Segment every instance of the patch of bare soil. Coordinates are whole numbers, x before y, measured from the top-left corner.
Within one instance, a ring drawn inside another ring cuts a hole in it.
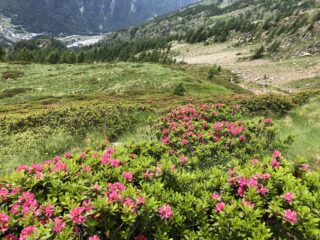
[[[177,56],[177,61],[183,61],[189,64],[217,64],[225,68],[230,70],[243,78],[243,82],[240,85],[256,93],[264,93],[276,91],[284,84],[296,80],[320,76],[320,56],[307,56],[275,61],[268,59],[248,60],[244,60],[252,55],[257,46],[233,47],[226,44],[217,44],[206,46],[202,44],[191,45],[189,44],[174,45],[173,50]],[[290,91],[290,89],[284,89],[282,90]]]

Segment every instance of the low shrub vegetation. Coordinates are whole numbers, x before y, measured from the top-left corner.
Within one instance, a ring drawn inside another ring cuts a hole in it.
[[[91,240],[106,239],[298,239],[319,239],[319,217],[320,177],[319,172],[311,171],[308,165],[302,162],[291,164],[282,156],[281,151],[286,144],[277,140],[276,128],[271,119],[257,119],[253,121],[242,121],[239,106],[231,107],[219,103],[212,105],[198,105],[181,107],[164,116],[159,125],[158,132],[159,141],[134,143],[116,147],[108,146],[102,150],[87,148],[82,152],[76,153],[67,152],[62,156],[56,156],[42,164],[20,165],[15,173],[0,180],[0,238],[5,239],[87,239]]]

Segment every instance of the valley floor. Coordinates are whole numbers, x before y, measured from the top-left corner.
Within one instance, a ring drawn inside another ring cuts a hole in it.
[[[189,64],[217,64],[241,76],[244,80],[240,85],[256,93],[262,93],[277,92],[279,89],[287,91],[292,91],[292,89],[284,85],[300,79],[307,79],[316,77],[320,75],[320,56],[311,56],[297,57],[289,59],[285,59],[277,61],[273,61],[269,59],[247,60],[243,60],[253,55],[253,51],[259,46],[250,45],[242,47],[234,47],[227,44],[216,44],[205,46],[202,44],[182,44],[174,46],[173,50],[179,61],[183,61]]]

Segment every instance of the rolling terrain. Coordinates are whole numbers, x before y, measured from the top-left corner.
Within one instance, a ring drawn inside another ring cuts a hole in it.
[[[17,15],[14,20],[22,26],[12,25],[11,19],[6,18],[0,38],[11,33],[11,47],[0,47],[0,239],[13,240],[45,239],[50,240],[182,240],[213,239],[238,240],[303,239],[318,240],[320,235],[320,81],[320,2],[316,0],[205,0],[172,13],[153,18],[142,24],[95,38],[88,36],[59,36],[60,40],[68,42],[69,48],[62,42],[49,36],[37,36],[30,40],[14,42],[28,33],[22,25],[29,29],[42,29],[51,24],[52,31],[77,32],[97,31],[96,20],[111,23],[113,28],[137,23],[152,13],[179,8],[194,1],[99,0],[92,2],[81,0],[56,1],[46,0],[34,15],[27,15],[25,24]],[[5,1],[0,3],[13,13],[29,7],[39,7],[38,2]],[[48,12],[48,18],[29,22]],[[97,18],[88,20],[92,13]],[[106,27],[100,23],[99,30]]]

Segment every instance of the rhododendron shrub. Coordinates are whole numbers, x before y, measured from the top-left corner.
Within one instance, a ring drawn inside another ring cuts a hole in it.
[[[305,163],[293,165],[286,161],[281,151],[275,149],[271,154],[267,146],[258,154],[241,152],[246,156],[236,160],[230,151],[221,162],[226,164],[199,164],[200,160],[194,152],[177,145],[169,145],[161,141],[106,148],[102,151],[87,150],[80,153],[69,153],[46,161],[42,164],[34,164],[30,166],[19,166],[16,172],[0,181],[0,239],[151,239],[319,239],[320,175],[318,171],[311,171]],[[233,111],[219,104],[215,106],[219,122],[224,121],[223,117],[234,123],[238,117]],[[212,143],[208,138],[204,143],[194,143],[193,148]],[[210,115],[206,121],[214,121],[214,117]],[[207,135],[206,131],[199,130],[198,134]],[[247,160],[252,154],[261,156]],[[262,120],[257,126],[264,129],[263,125]]]
[[[235,106],[231,108],[220,103],[213,105],[199,105],[195,106],[191,105],[179,108],[175,110],[163,117],[158,135],[161,141],[173,151],[183,155],[195,156],[200,161],[199,164],[206,166],[214,164],[220,164],[232,158],[245,162],[250,159],[257,157],[261,157],[266,150],[272,150],[276,147],[285,146],[276,137],[276,128],[270,119],[243,121],[240,117],[240,106]]]

